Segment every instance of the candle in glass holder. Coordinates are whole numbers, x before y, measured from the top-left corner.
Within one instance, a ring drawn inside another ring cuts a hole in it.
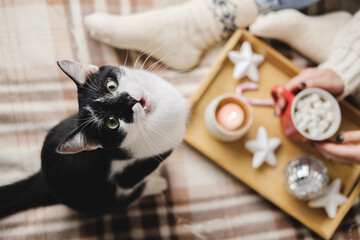
[[[237,128],[241,125],[244,120],[244,113],[242,109],[238,104],[232,103],[227,103],[219,109],[219,110],[216,117],[220,125],[229,130],[233,130]]]
[[[229,142],[237,140],[244,136],[251,126],[253,122],[253,114],[251,106],[239,96],[235,94],[231,93],[226,93],[216,97],[209,102],[204,112],[204,118],[205,124],[210,133],[216,138],[221,141]]]

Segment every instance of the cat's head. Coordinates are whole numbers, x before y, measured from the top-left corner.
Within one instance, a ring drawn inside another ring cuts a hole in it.
[[[78,88],[78,95],[79,109],[77,129],[70,133],[58,148],[58,152],[68,154],[100,148],[111,149],[120,148],[128,150],[135,157],[145,157],[155,155],[171,149],[181,141],[185,131],[185,125],[187,117],[187,101],[171,85],[161,78],[147,71],[138,70],[115,66],[104,66],[100,67],[83,64],[67,60],[62,60],[57,62],[59,66],[76,84]]]

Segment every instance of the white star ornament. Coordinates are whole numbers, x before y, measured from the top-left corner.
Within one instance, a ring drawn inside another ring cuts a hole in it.
[[[337,207],[345,203],[348,199],[348,198],[341,194],[340,195],[341,181],[340,179],[335,179],[325,190],[323,194],[319,197],[310,201],[309,201],[308,205],[313,208],[315,208],[324,207],[328,217],[332,219],[336,217]]]
[[[259,76],[257,66],[264,60],[264,56],[257,54],[253,53],[253,51],[249,42],[245,41],[242,45],[240,51],[231,51],[227,54],[230,59],[235,65],[233,72],[233,78],[238,80],[244,76],[248,76],[248,78],[255,82],[259,82]]]
[[[267,163],[271,166],[276,166],[277,162],[274,152],[277,149],[281,142],[281,138],[268,138],[268,136],[266,130],[263,126],[260,126],[257,132],[257,136],[255,140],[250,140],[245,143],[245,147],[250,151],[254,153],[254,154],[252,162],[252,166],[253,168],[257,168],[263,164],[265,162]]]

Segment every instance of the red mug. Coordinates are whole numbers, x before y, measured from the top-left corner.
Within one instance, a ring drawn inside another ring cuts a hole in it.
[[[304,142],[309,141],[321,141],[329,138],[336,133],[340,125],[341,119],[341,113],[339,105],[335,98],[331,94],[324,90],[319,88],[308,88],[301,91],[296,95],[289,91],[285,89],[285,87],[277,85],[272,88],[271,93],[275,103],[279,100],[279,96],[282,96],[286,102],[285,107],[281,110],[280,121],[282,130],[285,136],[292,140]],[[316,136],[310,134],[301,128],[295,123],[294,118],[296,106],[300,99],[302,99],[314,93],[315,93],[325,100],[331,102],[331,108],[330,110],[333,114],[333,119],[330,123],[330,125],[326,131]]]

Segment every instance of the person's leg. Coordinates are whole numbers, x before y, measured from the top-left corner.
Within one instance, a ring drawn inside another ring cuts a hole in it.
[[[219,42],[222,38],[232,32],[239,27],[246,27],[255,20],[258,14],[258,10],[254,0],[193,0],[184,4],[172,7],[124,16],[118,16],[100,13],[97,13],[86,16],[85,20],[85,24],[91,36],[97,40],[118,48],[137,50],[150,54],[172,68],[184,70],[189,69],[197,65],[204,50],[214,43]]]
[[[303,14],[298,11],[291,9],[286,9],[275,12],[272,12],[259,16],[256,20],[250,27],[250,32],[260,37],[277,39],[286,43],[316,63],[320,63],[326,60],[329,56],[331,51],[331,47],[337,33],[351,18],[351,14],[341,11],[331,13],[318,16],[308,16]]]
[[[238,28],[246,27],[254,21],[258,15],[261,3],[272,2],[276,3],[270,8],[274,10],[286,6],[303,7],[318,0],[277,0],[275,1],[267,0],[193,0],[184,4],[172,7],[124,16],[118,16],[101,13],[97,13],[86,16],[85,20],[85,24],[91,35],[95,39],[115,47],[123,49],[137,50],[149,54],[175,69],[184,70],[190,69],[197,65],[204,50],[213,44],[220,41]]]

